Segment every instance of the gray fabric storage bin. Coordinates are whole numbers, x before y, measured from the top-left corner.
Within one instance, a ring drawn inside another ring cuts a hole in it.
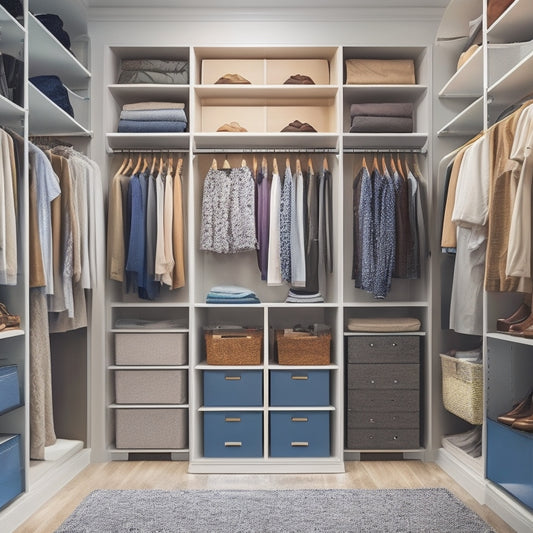
[[[418,364],[347,364],[347,389],[419,389],[419,374],[420,368]]]
[[[185,365],[188,361],[188,333],[156,333],[141,332],[137,333],[115,333],[115,365]]]
[[[420,447],[420,435],[418,429],[348,429],[347,434],[347,444],[350,449],[354,449],[371,450],[380,449],[384,450],[389,449],[415,449]]]
[[[346,420],[348,429],[364,428],[383,429],[418,429],[420,424],[420,413],[416,411],[410,412],[395,412],[391,413],[359,411],[348,407]]]
[[[419,363],[419,349],[420,341],[418,336],[407,336],[356,336],[348,338],[348,356],[347,358],[349,363]]]
[[[116,425],[116,449],[185,449],[188,445],[188,409],[145,408],[141,409],[130,408],[130,409],[115,409]]]
[[[125,404],[182,404],[187,403],[187,370],[138,370],[128,369],[128,370],[115,370],[115,389],[116,403]]]

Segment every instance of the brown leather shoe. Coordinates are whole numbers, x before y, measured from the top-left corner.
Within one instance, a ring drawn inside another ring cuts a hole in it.
[[[533,415],[533,391],[529,391],[526,397],[522,400],[513,406],[513,409],[507,413],[504,414],[497,417],[498,422],[508,425],[513,426],[515,421],[518,419],[524,418]]]
[[[524,431],[533,432],[533,412],[530,416],[522,418],[517,419],[512,425],[512,428]]]
[[[315,84],[313,80],[309,76],[305,75],[298,74],[290,76],[284,83],[284,84],[313,85]]]
[[[214,84],[251,84],[251,82],[239,74],[233,73],[228,73],[219,78]]]
[[[531,311],[530,307],[526,304],[522,303],[518,309],[510,316],[506,318],[502,318],[497,320],[497,331],[509,331],[512,325],[518,324],[522,322],[527,319],[531,315]]]

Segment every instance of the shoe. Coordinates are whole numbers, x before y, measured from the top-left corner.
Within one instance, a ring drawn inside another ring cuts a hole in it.
[[[498,422],[511,426],[512,426],[517,419],[528,417],[533,415],[533,391],[529,391],[526,397],[522,400],[513,406],[513,409],[507,413],[504,414],[497,417]]]
[[[297,84],[302,85],[300,84],[309,85],[315,85],[314,81],[310,77],[306,75],[297,74],[291,76],[283,83],[286,84]]]
[[[524,431],[533,432],[533,413],[531,413],[530,416],[517,419],[512,425],[512,428]]]
[[[217,132],[247,132],[247,130],[238,123],[236,122],[230,122],[229,124],[227,123],[221,126],[217,129]]]
[[[500,319],[497,320],[497,331],[509,331],[512,325],[518,324],[522,322],[527,319],[531,315],[531,311],[530,307],[526,304],[522,303],[518,309],[509,317]]]
[[[242,76],[238,74],[234,74],[228,73],[218,79],[215,83],[216,84],[251,84],[251,82]]]
[[[281,132],[317,132],[315,131],[317,130],[307,123],[302,123],[298,120],[295,120],[287,125],[286,127],[281,130]]]
[[[514,324],[510,325],[508,333],[515,335],[522,336],[533,335],[533,313],[521,322]],[[525,332],[528,335],[524,335]]]

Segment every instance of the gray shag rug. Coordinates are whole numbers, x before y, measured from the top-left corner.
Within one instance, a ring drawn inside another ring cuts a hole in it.
[[[377,532],[442,533],[490,533],[492,529],[445,488],[428,489],[368,490],[220,490],[184,490],[174,491],[152,490],[98,490],[91,493],[59,528],[57,533],[165,533],[170,532],[193,533],[311,533]]]

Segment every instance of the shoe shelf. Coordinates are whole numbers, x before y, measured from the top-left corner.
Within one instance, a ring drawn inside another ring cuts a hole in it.
[[[483,50],[480,46],[476,51],[452,76],[440,91],[438,95],[441,98],[477,98],[483,94]]]
[[[483,128],[483,97],[480,97],[473,102],[467,107],[456,115],[436,133],[439,137],[454,136],[467,136],[472,137],[478,134]]]
[[[521,42],[529,40],[533,38],[533,29],[531,23],[531,2],[527,0],[515,0],[508,8],[491,26],[487,31],[487,35],[489,42]]]
[[[25,28],[2,6],[0,6],[0,24],[2,31],[2,37],[1,46],[2,52],[13,56],[23,61],[24,51],[24,43],[26,35]]]
[[[158,101],[181,102],[185,103],[188,112],[189,90],[189,85],[165,84],[109,84],[108,89],[117,104],[122,105],[129,102],[148,101]]]

